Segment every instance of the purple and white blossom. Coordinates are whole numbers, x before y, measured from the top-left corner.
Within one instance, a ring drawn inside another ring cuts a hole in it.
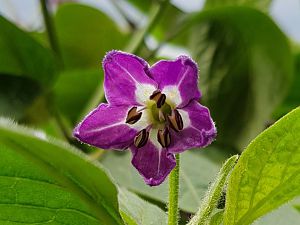
[[[145,182],[150,186],[158,185],[164,181],[166,177],[176,165],[174,154],[193,148],[205,147],[213,141],[216,135],[216,128],[207,108],[198,103],[201,96],[198,86],[198,69],[196,63],[187,56],[180,56],[175,60],[162,60],[150,67],[147,62],[137,56],[119,51],[110,51],[103,60],[103,68],[105,73],[104,82],[104,87],[107,104],[102,103],[83,119],[74,130],[74,136],[81,141],[103,149],[122,150],[129,148],[132,153],[132,164],[144,178]]]

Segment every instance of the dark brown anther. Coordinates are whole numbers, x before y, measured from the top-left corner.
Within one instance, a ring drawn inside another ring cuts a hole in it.
[[[141,117],[142,116],[142,112],[137,112],[137,107],[132,107],[128,112],[126,120],[126,123],[133,124],[137,122]]]
[[[166,126],[162,131],[162,129],[158,130],[157,137],[158,142],[160,143],[163,148],[167,147],[169,146],[171,142],[171,138],[169,130]]]
[[[168,116],[168,120],[171,128],[177,132],[178,132],[183,129],[183,121],[181,116],[179,112],[177,111],[179,110],[174,109],[172,112],[171,116]]]
[[[162,91],[157,90],[156,91],[155,90],[151,96],[150,95],[150,100],[154,100],[156,102],[157,106],[157,108],[161,108],[162,106],[163,105],[164,105],[166,99],[166,95],[162,93],[160,92]]]
[[[135,136],[134,141],[134,145],[138,148],[140,148],[146,145],[147,142],[149,137],[149,132],[145,129],[142,130]]]

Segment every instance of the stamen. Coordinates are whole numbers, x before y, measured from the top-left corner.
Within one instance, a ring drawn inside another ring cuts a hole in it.
[[[146,145],[147,141],[148,141],[149,133],[146,129],[144,129],[142,130],[138,133],[134,139],[134,145],[138,148],[140,148]]]
[[[154,100],[156,102],[157,108],[161,108],[164,104],[166,99],[166,95],[162,93],[160,92],[162,91],[157,90],[156,91],[155,90],[151,96],[150,95],[150,100]]]
[[[137,107],[132,107],[128,112],[126,120],[126,123],[133,124],[137,122],[141,117],[142,116],[142,112],[138,112],[137,109]]]
[[[174,109],[172,112],[171,116],[168,116],[168,120],[171,128],[177,132],[178,132],[183,129],[183,121],[181,116],[179,112],[177,111],[179,110]]]
[[[157,138],[158,142],[160,143],[163,148],[168,147],[170,145],[171,141],[170,133],[168,127],[165,127],[164,130],[160,129],[159,131],[158,129]]]

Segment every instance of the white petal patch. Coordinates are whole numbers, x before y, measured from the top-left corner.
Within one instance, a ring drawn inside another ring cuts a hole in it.
[[[153,128],[150,130],[149,137],[149,141],[151,141],[155,146],[159,151],[162,147],[160,143],[158,142],[157,137],[158,130],[157,128]]]
[[[141,111],[142,112],[142,116],[141,117],[136,123],[128,125],[130,126],[130,127],[135,129],[139,131],[146,128],[147,127],[151,124],[151,115],[149,115],[149,110],[146,109]],[[141,107],[137,107],[137,110],[140,110],[144,108],[142,105]]]
[[[170,106],[174,108],[182,103],[182,100],[178,87],[174,85],[168,85],[170,86],[165,86],[162,91],[162,93],[166,94],[166,101]]]
[[[188,112],[181,109],[177,109],[181,116],[183,121],[183,129],[187,128],[187,127],[191,126],[191,124]]]
[[[157,88],[154,86],[150,84],[144,84],[136,83],[136,88],[135,93],[137,101],[138,102],[143,105],[146,105],[146,102],[150,100],[149,99],[150,97]]]

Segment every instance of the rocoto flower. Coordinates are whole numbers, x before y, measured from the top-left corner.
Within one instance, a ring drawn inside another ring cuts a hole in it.
[[[132,164],[144,178],[145,182],[150,186],[158,185],[164,181],[166,177],[176,165],[174,154],[193,148],[207,146],[213,141],[216,135],[216,128],[207,108],[198,103],[201,96],[198,86],[198,69],[196,63],[187,56],[180,56],[175,60],[162,60],[150,67],[143,59],[131,54],[119,51],[110,51],[103,60],[104,78],[104,90],[108,104],[102,103],[84,118],[74,130],[74,136],[81,141],[103,149],[122,150],[129,148],[132,153]]]

